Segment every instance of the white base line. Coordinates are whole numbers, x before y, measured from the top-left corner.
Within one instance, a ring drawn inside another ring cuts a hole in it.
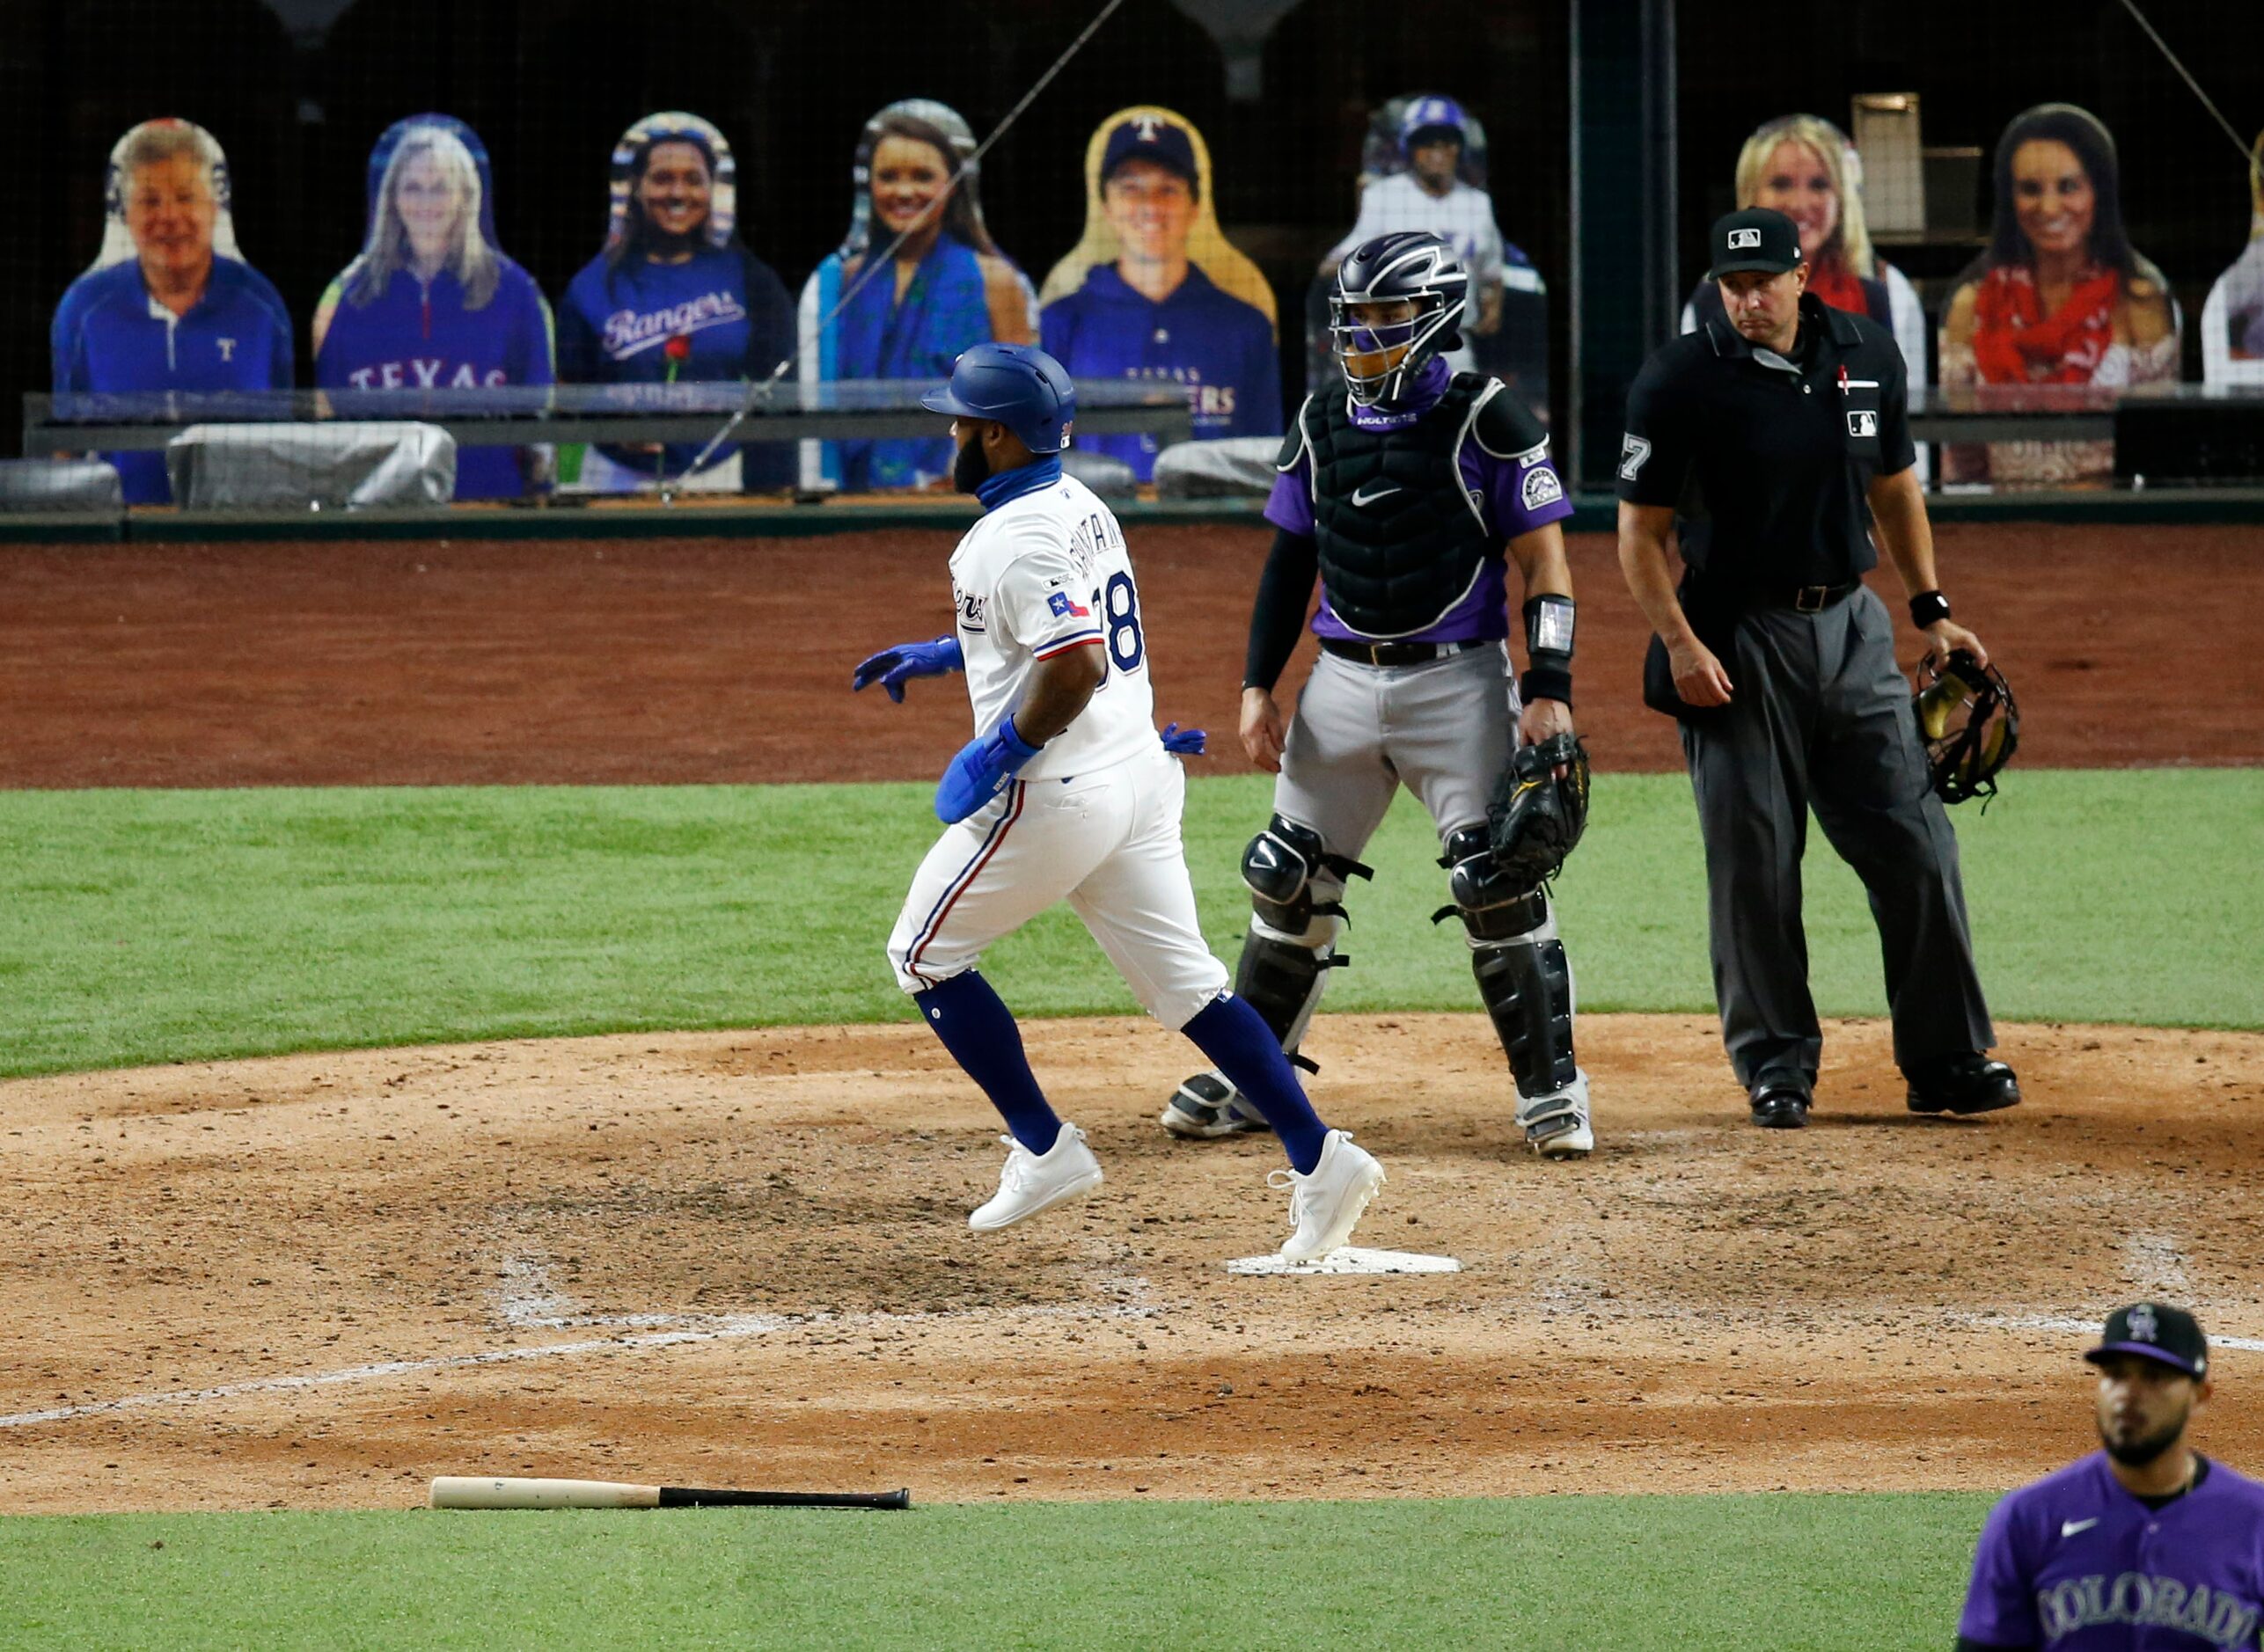
[[[1137,1319],[1152,1317],[1163,1311],[1154,1306],[1132,1305],[1102,1308],[1037,1307],[997,1313],[990,1312],[726,1316],[691,1329],[651,1332],[622,1337],[484,1350],[470,1354],[380,1362],[323,1372],[255,1378],[206,1388],[139,1394],[0,1416],[0,1429],[11,1429],[137,1410],[191,1405],[251,1394],[301,1391],[429,1371],[745,1339],[800,1327],[841,1329],[991,1319],[1015,1320]]]
[[[903,1325],[1000,1318],[1016,1320],[1141,1319],[1160,1315],[1161,1307],[1139,1304],[1103,1308],[1040,1307],[1006,1312],[876,1313],[856,1315],[730,1315],[697,1328],[646,1333],[629,1336],[487,1350],[470,1354],[381,1362],[318,1373],[255,1378],[207,1388],[146,1393],[0,1416],[0,1429],[12,1429],[132,1411],[190,1405],[257,1393],[303,1391],[421,1372],[745,1339],[802,1327],[851,1329],[878,1325]],[[2033,1329],[2097,1334],[2099,1321],[2039,1316],[1975,1315],[1967,1322],[2002,1329]],[[2264,1352],[2264,1338],[2209,1335],[2211,1346],[2239,1351]]]
[[[2099,1335],[2104,1319],[2086,1319],[2039,1316],[1974,1315],[1971,1323],[2001,1328],[2056,1330]],[[2205,1338],[2210,1346],[2238,1351],[2264,1352],[2264,1339],[2211,1334]]]

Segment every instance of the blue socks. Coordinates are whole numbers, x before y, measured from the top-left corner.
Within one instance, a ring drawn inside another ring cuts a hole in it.
[[[925,1020],[961,1067],[996,1107],[1017,1142],[1040,1156],[1055,1146],[1061,1122],[1047,1102],[1028,1064],[1018,1027],[1010,1011],[979,974],[971,969],[912,997]]]
[[[1326,1132],[1273,1033],[1249,1003],[1223,992],[1182,1028],[1236,1089],[1258,1109],[1283,1143],[1294,1170],[1310,1175],[1320,1159]]]

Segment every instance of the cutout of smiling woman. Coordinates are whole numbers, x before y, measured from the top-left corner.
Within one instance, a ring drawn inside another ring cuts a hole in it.
[[[380,137],[370,158],[367,234],[363,251],[325,292],[311,327],[318,387],[339,390],[474,389],[553,384],[553,328],[549,309],[532,277],[496,246],[490,160],[472,128],[445,114],[427,113],[397,122]],[[455,498],[461,500],[514,497],[525,493],[528,477],[519,448],[473,447],[458,450]]]
[[[2117,390],[2178,377],[2180,318],[2162,273],[2131,247],[2124,225],[2115,142],[2097,118],[2073,105],[2047,103],[2016,116],[1999,141],[1993,166],[1996,194],[1990,246],[1960,277],[1940,330],[1941,382],[1946,387],[1971,384],[2090,384]],[[2101,483],[2113,475],[2114,445],[2110,442],[2017,442],[1946,447],[1945,478],[2021,486]]]
[[[721,132],[698,115],[666,111],[647,116],[626,130],[612,153],[607,233],[603,251],[571,280],[558,315],[558,369],[561,382],[597,384],[767,380],[777,363],[792,356],[795,345],[791,300],[773,269],[744,246],[736,232],[736,161]],[[794,479],[795,454],[787,443],[767,442],[747,447],[721,446],[697,476],[684,475],[700,443],[592,448],[584,457],[578,484],[587,491],[623,492],[656,486],[663,474],[691,492],[786,488]]]
[[[894,102],[876,113],[862,129],[854,158],[852,223],[839,247],[822,262],[802,288],[798,316],[803,382],[945,378],[959,353],[980,342],[1032,343],[1037,337],[1037,299],[1029,278],[996,247],[983,220],[974,134],[962,117],[943,103],[917,99]],[[948,436],[930,439],[803,443],[803,486],[856,492],[926,486],[949,477],[954,450]],[[872,270],[868,264],[901,238],[887,269]]]

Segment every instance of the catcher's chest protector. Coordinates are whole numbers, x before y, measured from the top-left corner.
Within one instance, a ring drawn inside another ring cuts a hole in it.
[[[1500,389],[1484,375],[1456,375],[1437,405],[1411,425],[1389,430],[1367,430],[1353,423],[1342,394],[1310,397],[1299,415],[1310,451],[1318,560],[1330,606],[1349,629],[1381,640],[1411,635],[1439,623],[1470,589],[1494,543],[1465,486],[1458,459],[1488,389]]]

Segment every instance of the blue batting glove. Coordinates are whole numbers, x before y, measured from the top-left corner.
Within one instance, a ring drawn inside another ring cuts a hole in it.
[[[1161,736],[1162,745],[1167,751],[1177,756],[1205,755],[1206,748],[1206,731],[1198,728],[1181,730],[1179,725],[1174,722],[1166,727]]]
[[[893,702],[902,704],[905,698],[904,683],[912,677],[942,675],[964,669],[962,647],[955,633],[927,641],[902,644],[876,653],[858,664],[853,676],[853,691],[861,691],[878,681]]]
[[[934,800],[934,812],[944,823],[956,823],[967,818],[992,800],[1009,779],[1038,754],[1039,748],[1021,739],[1009,713],[992,733],[971,741],[956,754],[939,782]]]

